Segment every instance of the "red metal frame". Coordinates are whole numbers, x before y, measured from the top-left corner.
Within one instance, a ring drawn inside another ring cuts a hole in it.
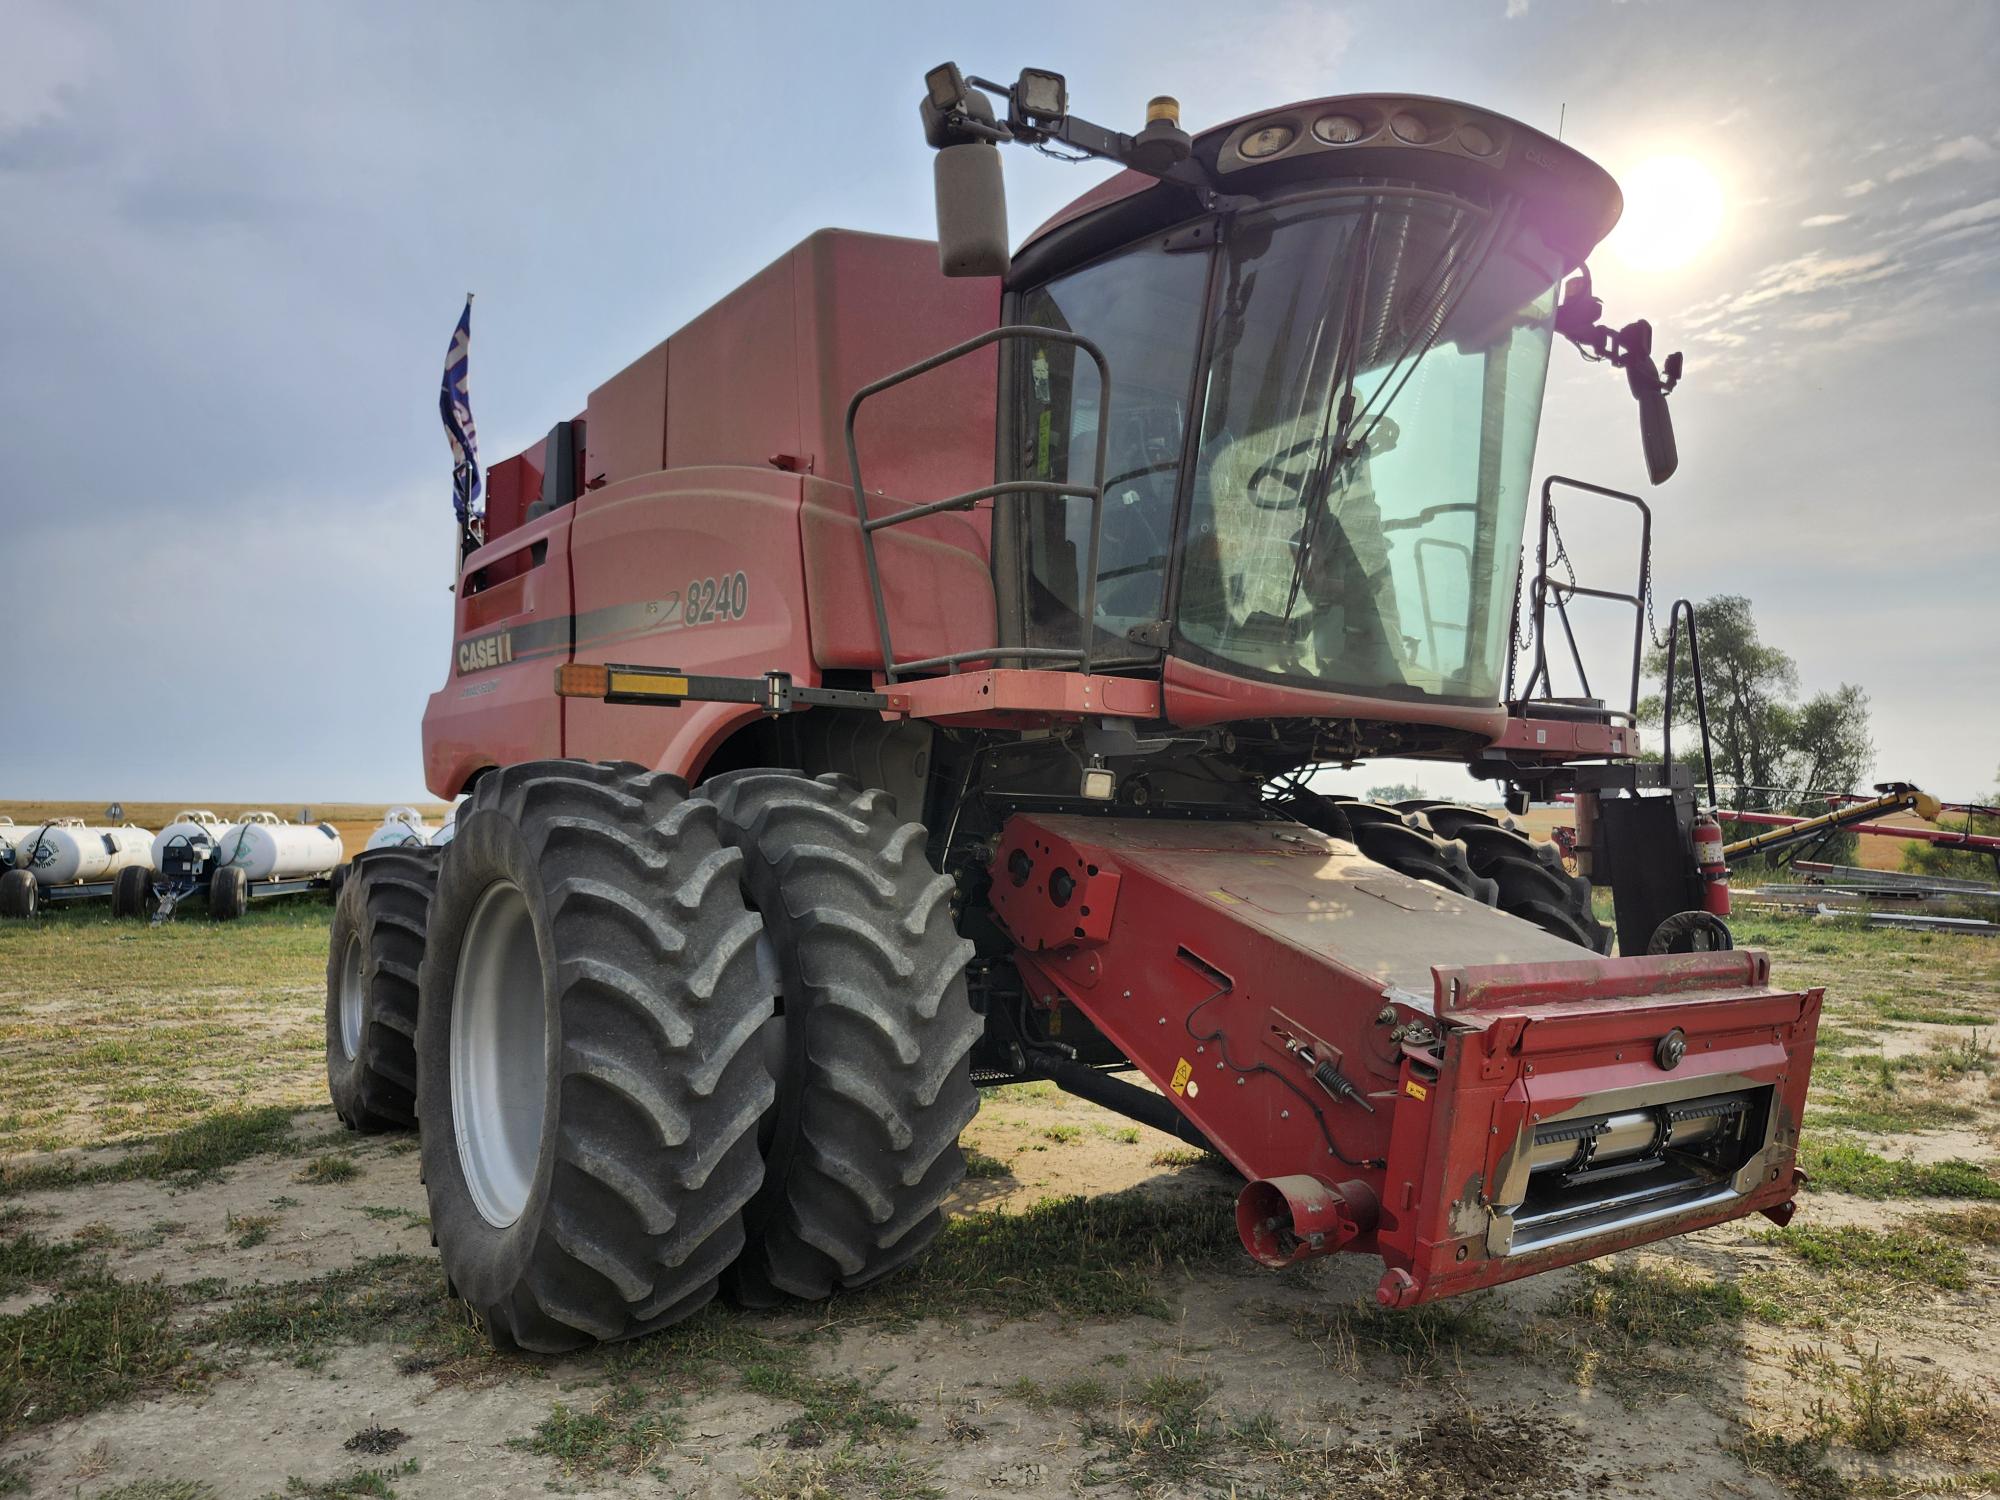
[[[1399,1306],[1488,1285],[1755,1211],[1782,1213],[1798,1188],[1792,1164],[1816,1034],[1821,992],[1771,989],[1764,956],[1748,952],[1610,959],[1590,957],[1524,923],[1370,863],[1348,846],[1292,825],[1023,815],[1010,820],[992,864],[992,910],[1013,939],[1032,1003],[1047,1009],[1064,1000],[1080,1009],[1252,1182],[1239,1218],[1248,1248],[1262,1260],[1345,1249],[1379,1253],[1387,1266],[1379,1296]],[[1748,1189],[1638,1226],[1612,1227],[1545,1251],[1494,1254],[1491,1191],[1499,1159],[1539,1122],[1637,1091],[1684,1098],[1720,1089],[1773,1090],[1772,1137]],[[1335,1066],[1368,1106],[1321,1090],[1286,1038]],[[1291,1234],[1318,1246],[1299,1253],[1272,1226],[1279,1201],[1298,1211]],[[1679,1027],[1687,1054],[1670,1072],[1657,1059],[1659,1040]]]

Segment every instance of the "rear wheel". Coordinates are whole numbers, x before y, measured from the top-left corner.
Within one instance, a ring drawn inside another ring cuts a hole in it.
[[[973,948],[955,930],[949,905],[953,884],[928,863],[924,827],[897,817],[895,798],[842,776],[758,770],[729,773],[702,787],[721,809],[724,838],[743,852],[746,887],[765,920],[779,973],[784,1021],[783,1069],[776,1108],[764,1125],[765,1185],[748,1212],[751,1245],[729,1276],[733,1294],[751,1305],[767,1305],[783,1294],[812,1299],[865,1286],[907,1262],[933,1241],[942,1224],[941,1202],[965,1173],[958,1138],[979,1107],[968,1056],[983,1028],[969,1001],[963,970]]]
[[[152,885],[152,870],[143,866],[126,866],[117,872],[113,880],[110,904],[111,915],[116,919],[144,917],[155,903]]]
[[[0,917],[13,918],[27,918],[35,916],[39,908],[39,885],[33,873],[24,869],[13,869],[0,876]]]
[[[434,1232],[449,1280],[499,1343],[548,1352],[639,1334],[682,1318],[707,1302],[744,1243],[743,1212],[763,1181],[757,1126],[776,1095],[764,1054],[775,1001],[755,956],[763,926],[742,897],[742,856],[721,842],[713,803],[688,796],[680,780],[630,766],[538,761],[491,772],[463,810],[430,907],[416,1039],[422,1160]]]
[[[1441,803],[1426,805],[1416,814],[1441,836],[1463,844],[1472,870],[1496,883],[1496,906],[1557,936],[1602,954],[1609,952],[1614,932],[1595,918],[1591,881],[1568,870],[1555,842],[1531,840],[1514,822],[1482,809]]]
[[[416,1061],[415,1054],[419,977],[428,909],[436,884],[438,859],[427,850],[395,848],[371,851],[349,866],[331,926],[327,975],[326,1022],[329,1091],[337,1116],[353,1130],[405,1129],[415,1124]]]
[[[212,921],[232,921],[240,918],[248,911],[248,876],[241,867],[232,865],[217,868],[211,877],[208,892],[208,910]]]

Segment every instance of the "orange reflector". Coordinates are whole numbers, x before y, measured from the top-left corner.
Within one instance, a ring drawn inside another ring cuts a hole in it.
[[[603,664],[567,663],[557,667],[555,673],[555,691],[557,695],[601,699],[610,691],[610,676],[608,668]]]

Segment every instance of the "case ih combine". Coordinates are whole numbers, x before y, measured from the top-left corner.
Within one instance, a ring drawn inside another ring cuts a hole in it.
[[[339,1112],[356,1128],[420,1124],[432,1220],[449,1279],[499,1340],[548,1351],[657,1328],[727,1288],[752,1304],[863,1287],[909,1260],[936,1234],[980,1083],[1039,1078],[1221,1153],[1242,1173],[1241,1238],[1266,1265],[1346,1250],[1381,1258],[1380,1300],[1405,1307],[1749,1214],[1788,1218],[1820,994],[1787,990],[1707,912],[1688,768],[1639,763],[1628,712],[1509,692],[1519,558],[1547,360],[1559,335],[1627,373],[1656,483],[1675,462],[1647,325],[1608,329],[1579,269],[1621,209],[1612,179],[1571,148],[1493,113],[1436,99],[1378,95],[1311,100],[1188,136],[1164,99],[1129,137],[1075,118],[1056,74],[999,86],[943,67],[930,74],[921,113],[937,165],[939,243],[820,232],[602,385],[543,444],[491,468],[484,535],[465,537],[450,674],[423,723],[429,788],[470,795],[449,850],[362,855],[338,905],[329,964],[329,1068]],[[1376,805],[1315,794],[1310,769],[1393,754],[1459,762],[1504,785],[1511,806],[1573,792],[1625,956],[1553,852],[1480,809]],[[1008,255],[997,146],[1012,139],[1125,165]]]

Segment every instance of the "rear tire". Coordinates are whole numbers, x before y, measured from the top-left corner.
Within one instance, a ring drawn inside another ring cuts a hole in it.
[[[680,1319],[707,1303],[744,1242],[743,1211],[763,1181],[757,1125],[777,1093],[764,1056],[775,1000],[755,957],[762,924],[742,898],[742,855],[720,842],[714,804],[688,795],[680,780],[634,767],[550,760],[491,772],[464,807],[430,907],[416,1039],[421,1154],[433,1228],[448,1280],[499,1344],[550,1353],[640,1334]]]
[[[39,884],[32,872],[24,869],[13,869],[0,876],[0,918],[30,918],[36,915],[40,905]]]
[[[154,903],[151,869],[143,866],[126,866],[117,872],[113,880],[109,910],[114,919],[145,917]]]
[[[247,912],[249,899],[248,890],[249,882],[246,872],[239,866],[230,865],[216,869],[211,876],[208,892],[208,909],[211,920],[220,922],[237,920]]]
[[[1610,951],[1614,930],[1596,920],[1591,881],[1568,870],[1556,843],[1530,839],[1516,824],[1482,809],[1440,803],[1427,806],[1418,814],[1441,836],[1464,844],[1472,870],[1496,883],[1498,908],[1601,955]]]
[[[765,921],[780,974],[784,1022],[784,1065],[776,1109],[765,1127],[766,1184],[746,1215],[751,1244],[728,1278],[733,1296],[752,1306],[771,1305],[783,1294],[812,1300],[866,1286],[907,1262],[930,1244],[942,1227],[942,1201],[965,1174],[958,1137],[979,1108],[968,1057],[983,1028],[969,1001],[963,970],[974,948],[956,932],[949,905],[954,885],[928,862],[924,827],[898,818],[894,797],[841,776],[755,769],[727,774],[701,788],[721,810],[723,837],[743,853],[745,883]]]
[[[427,850],[394,848],[370,851],[349,867],[331,925],[327,971],[326,1048],[329,1091],[336,1114],[351,1130],[376,1131],[409,1128],[415,1125],[416,1061],[415,1042],[426,919],[437,879],[438,859]]]

